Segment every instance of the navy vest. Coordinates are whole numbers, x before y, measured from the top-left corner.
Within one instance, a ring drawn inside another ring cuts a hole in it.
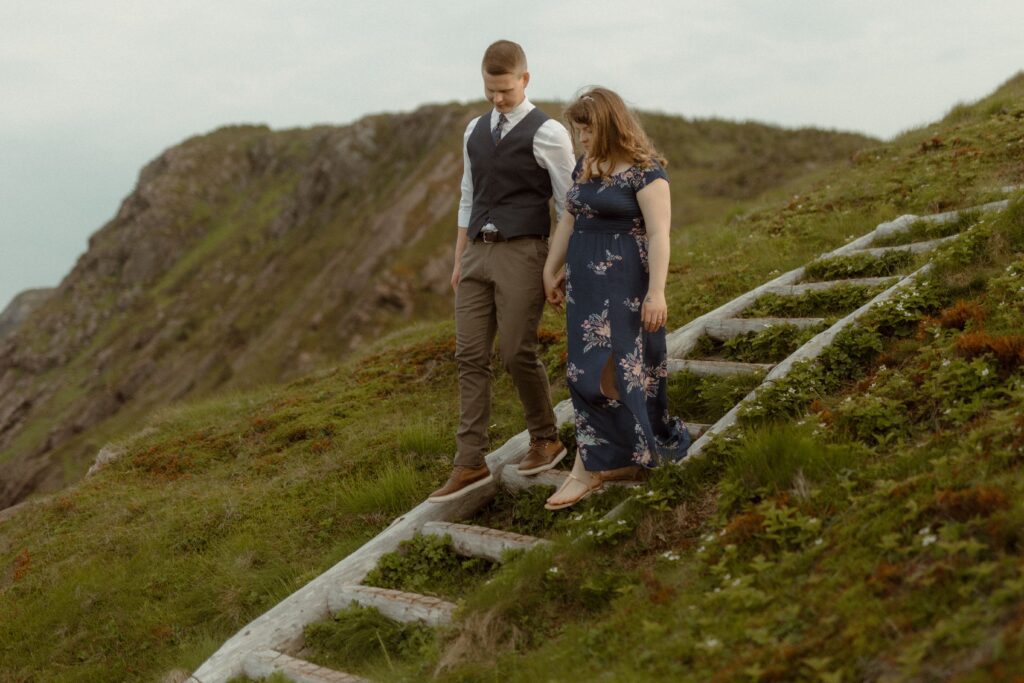
[[[549,201],[553,194],[550,177],[547,170],[539,166],[534,155],[533,144],[535,133],[549,117],[538,108],[534,108],[495,145],[492,138],[490,126],[490,113],[481,116],[467,142],[467,151],[470,159],[473,187],[473,206],[467,236],[472,241],[486,223],[493,223],[506,238],[524,235],[549,235],[551,219]]]

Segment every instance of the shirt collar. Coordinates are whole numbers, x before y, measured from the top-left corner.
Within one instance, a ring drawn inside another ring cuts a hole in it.
[[[509,123],[509,129],[523,119],[535,106],[525,96],[523,101],[505,116]],[[492,130],[497,123],[499,116],[497,109],[492,109],[491,116],[491,127]]]

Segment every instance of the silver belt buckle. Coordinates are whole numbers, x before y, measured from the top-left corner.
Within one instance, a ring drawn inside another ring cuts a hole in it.
[[[493,224],[489,224],[480,231],[480,234],[484,243],[495,243],[499,241],[499,232]]]

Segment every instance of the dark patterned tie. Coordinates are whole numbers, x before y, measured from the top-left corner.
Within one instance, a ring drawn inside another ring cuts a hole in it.
[[[502,129],[503,125],[507,122],[507,118],[504,113],[500,113],[498,120],[496,125],[492,131],[492,139],[495,145],[497,145],[501,138],[502,134]]]

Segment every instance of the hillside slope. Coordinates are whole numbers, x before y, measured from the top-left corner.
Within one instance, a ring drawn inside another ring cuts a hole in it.
[[[336,359],[411,321],[448,318],[451,307],[448,281],[461,161],[461,130],[481,105],[424,107],[408,114],[371,116],[349,126],[276,131],[261,127],[228,127],[189,140],[164,152],[141,172],[137,186],[115,217],[91,237],[88,249],[49,299],[0,344],[0,510],[36,491],[52,491],[81,476],[105,441],[130,431],[153,409],[187,397],[287,380]],[[677,227],[717,221],[738,203],[849,156],[871,141],[858,135],[648,115],[650,130],[671,161]]]
[[[572,544],[503,568],[486,591],[466,587],[467,611],[453,633],[402,639],[387,654],[364,642],[354,668],[423,680],[442,662],[451,680],[617,677],[622,680],[934,680],[1005,680],[1019,663],[1021,608],[1020,371],[1009,356],[1004,371],[984,338],[960,341],[986,315],[989,338],[1022,335],[1019,273],[1024,243],[1020,195],[1014,213],[953,252],[942,291],[915,303],[900,336],[878,337],[887,355],[879,359],[868,342],[839,389],[808,405],[815,392],[798,393],[776,432],[755,432],[703,469],[666,471],[647,507],[609,544]],[[161,411],[144,421],[150,429],[122,442],[124,456],[72,489],[0,521],[0,681],[162,680],[165,674],[193,670],[235,631],[343,557],[432,490],[450,466],[456,407],[451,323],[413,325],[334,367],[276,386],[231,393]],[[993,188],[1024,181],[1024,74],[984,101],[955,109],[947,119],[859,154],[853,167],[825,171],[726,220],[676,229],[669,292],[673,327],[893,216],[975,205],[994,198]],[[517,501],[493,514],[525,532],[588,530],[598,509],[553,517],[532,501]],[[673,380],[672,407],[686,419],[708,422],[745,387],[723,384],[694,387]],[[565,398],[563,321],[550,310],[544,320],[544,354],[558,398]],[[509,379],[498,376],[492,435],[497,443],[523,428]],[[770,468],[743,467],[759,449]],[[950,298],[965,298],[962,308],[940,315]],[[948,323],[925,323],[922,339],[915,338],[920,315]],[[779,467],[777,452],[795,454]]]

